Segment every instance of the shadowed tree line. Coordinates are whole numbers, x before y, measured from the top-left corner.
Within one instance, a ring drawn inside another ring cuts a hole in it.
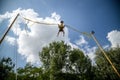
[[[81,50],[73,48],[71,48],[71,46],[66,44],[63,41],[59,42],[55,42],[51,43],[47,46],[43,48],[41,52],[39,53],[40,61],[42,62],[42,66],[41,67],[37,67],[32,65],[29,63],[28,62],[24,68],[18,68],[17,71],[17,76],[18,80],[118,80],[120,79],[114,71],[111,66],[105,58],[99,49],[97,50],[96,51],[95,63],[93,66],[89,57],[85,55],[84,54]],[[0,61],[0,80],[15,80],[15,76],[16,76],[14,69],[14,64],[10,58],[1,58]],[[113,63],[116,68],[117,68],[118,72],[120,72],[120,49],[118,46],[117,48],[106,50],[105,51]]]

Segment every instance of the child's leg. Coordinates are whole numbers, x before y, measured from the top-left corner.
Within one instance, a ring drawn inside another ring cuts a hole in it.
[[[63,37],[65,34],[64,29],[63,31]]]
[[[58,36],[60,32],[60,30],[57,34],[57,38]]]

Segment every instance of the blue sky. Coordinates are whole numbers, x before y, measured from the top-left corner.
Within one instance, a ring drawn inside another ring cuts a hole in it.
[[[65,0],[0,0],[0,15],[2,15],[6,13],[7,12],[12,12],[13,10],[17,10],[18,8],[25,9],[32,9],[37,13],[40,15],[38,16],[44,18],[51,15],[51,13],[55,12],[61,16],[61,20],[64,20],[65,24],[69,25],[83,32],[90,32],[93,30],[95,31],[95,35],[101,44],[103,46],[108,45],[110,46],[115,43],[113,43],[107,40],[109,39],[105,37],[109,36],[108,35],[108,33],[113,32],[111,31],[118,30],[115,32],[119,32],[120,30],[120,0],[69,0],[71,1]],[[10,56],[14,58],[15,54],[11,55],[10,54],[14,53],[14,49],[13,46],[9,45],[4,41],[4,45],[3,43],[0,47],[1,52],[0,55],[4,56],[7,55],[6,53],[9,53],[9,55]],[[68,35],[69,38],[71,43],[76,44],[76,41],[80,41],[78,40],[83,38],[79,36],[81,35],[80,34],[70,29],[68,29],[69,34]],[[84,37],[85,41],[89,43],[89,47],[93,47],[97,45],[95,43],[93,40],[86,37]],[[1,30],[0,31],[3,32],[2,29],[6,28],[5,26],[9,24],[8,23],[4,21],[0,26]],[[18,56],[18,59],[23,60],[23,63],[25,63],[24,59],[22,59],[20,53]],[[116,40],[119,42],[120,38]],[[22,66],[22,62],[21,64],[18,66]],[[10,34],[13,35],[12,31]],[[3,33],[0,33],[0,37],[2,34]],[[11,48],[12,50],[8,49]],[[6,20],[7,21],[10,19]],[[5,53],[3,52],[5,51]],[[2,28],[1,27],[2,25]]]

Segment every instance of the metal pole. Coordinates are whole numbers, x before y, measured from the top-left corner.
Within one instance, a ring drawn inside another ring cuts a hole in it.
[[[119,73],[109,58],[106,54],[104,50],[103,49],[94,35],[95,32],[93,31],[92,30],[91,35],[92,37],[96,43],[98,47],[101,51],[105,57],[111,65],[116,74],[120,77],[120,74]]]
[[[5,32],[4,35],[3,35],[1,40],[0,41],[0,45],[4,39],[9,31],[16,20],[19,15],[19,12],[17,15],[8,28]]]

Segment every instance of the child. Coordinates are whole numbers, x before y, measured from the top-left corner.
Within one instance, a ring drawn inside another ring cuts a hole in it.
[[[60,32],[63,32],[63,37],[65,33],[64,30],[65,24],[64,26],[64,21],[61,21],[59,25],[58,23],[59,30],[57,36],[58,36]]]

